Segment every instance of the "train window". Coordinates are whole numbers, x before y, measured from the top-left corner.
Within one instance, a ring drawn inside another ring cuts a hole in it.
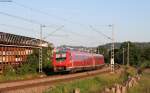
[[[56,58],[60,58],[61,57],[60,54],[56,54]]]
[[[57,62],[61,62],[66,60],[66,54],[64,53],[62,54],[56,54],[56,60]]]
[[[63,58],[56,58],[57,63],[58,62],[61,62],[66,60],[66,57],[61,57]]]

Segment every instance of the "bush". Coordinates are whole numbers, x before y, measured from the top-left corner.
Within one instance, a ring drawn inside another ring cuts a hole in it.
[[[144,61],[141,65],[141,68],[150,68],[150,61],[148,60]]]
[[[15,79],[22,77],[20,78],[24,78],[26,76],[30,76],[31,74],[34,75],[32,74],[37,74],[39,66],[39,49],[33,49],[33,53],[27,57],[26,63],[25,61],[20,67],[18,67],[15,69],[10,65],[7,66],[3,73],[4,73],[3,75],[4,79],[11,80],[15,80],[13,79],[17,80]],[[43,71],[47,74],[51,74],[52,68],[50,57],[52,55],[51,53],[51,49],[47,48],[43,48]]]
[[[38,57],[37,53],[36,53],[29,55],[26,62],[25,63],[21,65],[22,66],[17,69],[17,74],[19,75],[23,75],[27,74],[36,73],[38,68]]]
[[[16,70],[10,65],[6,66],[6,67],[4,71],[4,74],[5,78],[4,79],[8,80],[16,76]]]
[[[36,73],[36,69],[31,66],[31,64],[24,64],[19,68],[17,70],[17,74],[19,75],[23,75],[32,73]]]
[[[130,74],[130,73],[127,72],[127,67],[124,67],[124,69],[121,74],[120,77],[122,79],[122,83],[123,82],[127,81]]]

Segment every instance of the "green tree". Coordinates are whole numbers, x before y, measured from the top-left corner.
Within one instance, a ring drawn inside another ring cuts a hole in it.
[[[123,49],[122,51],[123,47],[125,50],[124,55],[125,53],[125,57],[124,61],[125,59],[125,64],[127,64],[127,54],[128,50],[127,52],[128,44],[129,43],[130,48],[129,49],[130,53],[129,51],[129,61],[131,66],[135,66],[139,64],[140,64],[141,60],[140,59],[141,55],[141,51],[140,50],[136,45],[136,44],[133,43],[128,41],[129,42],[125,42],[121,44],[120,48],[116,53],[115,55],[117,56],[115,57],[117,62],[121,64],[122,64],[123,60]]]
[[[97,53],[102,54],[103,54],[105,61],[105,63],[110,63],[110,49],[108,49],[102,46],[99,46],[97,49]]]
[[[43,54],[43,69],[44,73],[48,75],[52,73],[53,69],[52,68],[52,52],[53,48],[50,46],[46,48],[43,48],[43,52],[42,50]]]
[[[14,77],[16,76],[16,71],[11,65],[7,65],[6,68],[5,68],[3,73],[5,73],[3,75],[7,78],[11,77],[9,78]]]
[[[121,43],[121,45],[117,46],[117,49],[116,47],[114,51],[115,53],[115,63],[122,64],[123,64],[123,48],[125,49],[124,54],[124,61],[126,65],[127,63],[127,56],[128,42],[130,47],[129,49],[130,53],[129,51],[129,57],[130,65],[133,66],[139,66],[141,65],[143,67],[150,67],[150,47],[148,46],[142,46],[142,47],[138,44],[140,43],[135,43],[129,41]],[[97,53],[99,50],[100,54],[103,54],[105,58],[105,62],[108,63],[110,62],[110,52],[111,54],[110,47],[108,50],[108,44],[106,48],[106,45],[102,46],[99,46],[98,49]]]
[[[17,74],[22,75],[23,75],[31,73],[36,73],[38,68],[38,54],[37,50],[39,49],[34,49],[33,52],[33,54],[29,55],[27,58],[26,62],[21,65],[22,66],[17,69]]]
[[[142,68],[149,67],[150,67],[150,47],[146,47],[146,48],[141,49],[141,63],[140,64]]]
[[[27,59],[25,63],[21,65],[21,67],[17,69],[17,74],[24,75],[30,73],[34,73],[38,72],[39,66],[39,49],[33,49],[33,53],[27,57]],[[43,56],[42,54],[43,59],[42,64],[43,62],[43,70],[44,72],[49,71],[51,70],[49,70],[51,67],[51,58],[50,60],[52,53],[51,55],[52,48],[51,47],[47,47],[42,49],[42,52]]]

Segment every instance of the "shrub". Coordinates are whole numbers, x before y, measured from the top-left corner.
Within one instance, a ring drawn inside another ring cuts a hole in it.
[[[10,65],[6,66],[6,67],[4,71],[4,74],[5,78],[4,79],[8,80],[16,76],[16,70]]]
[[[23,75],[27,74],[36,73],[36,72],[38,68],[38,56],[36,54],[32,54],[28,56],[27,60],[24,64],[20,65],[22,66],[17,69],[17,74],[19,75]]]
[[[122,78],[122,82],[123,82],[127,81],[130,74],[130,73],[127,72],[127,67],[124,67],[124,68],[120,76],[121,80]]]
[[[141,68],[146,68],[150,67],[150,61],[148,60],[144,61],[141,65]]]
[[[31,64],[26,64],[28,63],[24,64],[19,68],[17,70],[17,74],[19,75],[23,75],[32,73],[36,73],[36,69],[31,66]]]

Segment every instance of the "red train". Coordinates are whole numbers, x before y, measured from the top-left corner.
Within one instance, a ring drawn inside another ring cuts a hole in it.
[[[90,53],[77,51],[71,50],[60,50],[53,53],[53,62],[54,72],[61,72],[65,71],[74,72],[84,70],[96,69],[97,68],[102,67],[105,63],[104,64],[104,59],[103,55],[98,54],[94,54]]]

